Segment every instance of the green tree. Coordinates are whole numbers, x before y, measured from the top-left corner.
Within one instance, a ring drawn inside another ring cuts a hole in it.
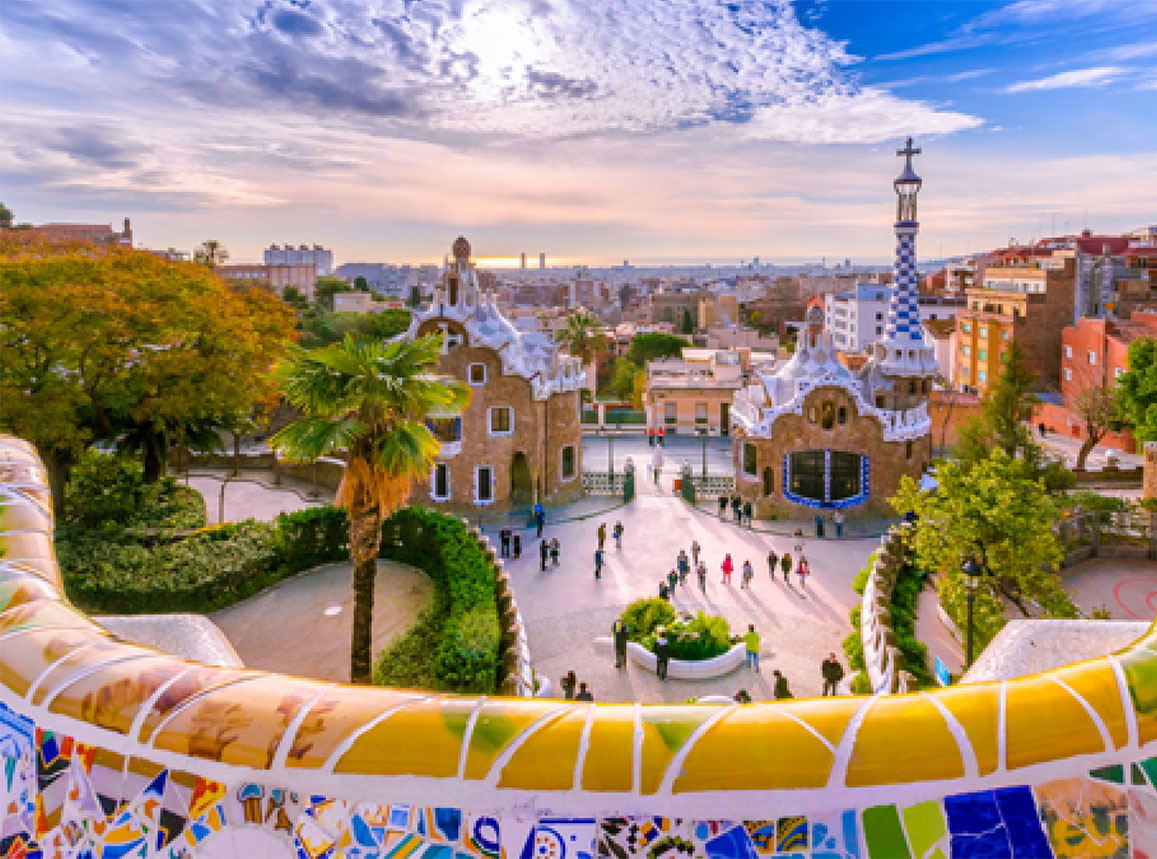
[[[571,354],[580,358],[584,364],[591,364],[597,356],[606,350],[606,340],[600,331],[601,327],[593,314],[584,308],[576,308],[567,319],[567,327],[557,335],[557,341],[565,346]],[[593,395],[596,384],[595,371],[591,370],[590,377]]]
[[[340,312],[320,313],[304,321],[303,327],[306,334],[301,345],[311,348],[338,342],[348,334],[361,338],[384,340],[390,339],[408,330],[411,319],[411,311],[399,308],[390,308],[378,313],[354,313]]]
[[[683,348],[692,345],[684,338],[673,335],[653,332],[636,335],[632,340],[628,352],[627,357],[639,367],[643,369],[648,361],[671,356],[680,356]]]
[[[358,275],[354,280],[354,286],[356,290],[363,292],[368,292],[370,291],[367,279],[363,276]]]
[[[422,297],[420,287],[416,285],[413,285],[410,290],[409,296],[406,303],[408,307],[416,309],[420,307],[422,302]]]
[[[319,310],[331,312],[334,310],[334,296],[338,293],[346,293],[355,291],[353,286],[337,278],[326,276],[322,276],[317,279],[315,287],[315,305]]]
[[[682,319],[681,333],[688,335],[692,334],[694,330],[693,318],[689,309],[685,308],[684,307]]]
[[[1128,351],[1128,371],[1120,376],[1117,381],[1122,416],[1132,424],[1134,435],[1138,443],[1157,440],[1157,338],[1136,338],[1130,345]]]
[[[0,228],[12,228],[14,217],[12,211],[7,206],[0,202]]]
[[[1109,431],[1112,425],[1118,420],[1119,412],[1115,389],[1099,385],[1094,385],[1083,389],[1077,394],[1072,408],[1085,424],[1085,438],[1079,451],[1076,466],[1078,470],[1083,469],[1088,455]]]
[[[939,485],[935,492],[921,492],[917,483],[906,475],[890,503],[900,513],[914,512],[916,519],[909,538],[918,564],[927,571],[941,574],[939,589],[942,605],[962,630],[966,623],[966,593],[961,565],[967,558],[975,558],[987,573],[976,593],[975,625],[982,648],[1005,622],[1004,607],[1006,599],[1028,617],[1034,603],[1045,616],[1074,617],[1080,616],[1056,573],[1064,553],[1053,528],[1059,507],[1042,480],[1027,476],[1020,463],[998,448],[970,467],[954,461],[941,462],[935,473]]]
[[[274,395],[268,372],[292,335],[292,314],[280,301],[261,290],[235,292],[203,265],[165,260],[144,252],[117,249],[98,254],[90,248],[80,251],[14,254],[0,258],[0,341],[5,359],[0,364],[0,426],[35,443],[46,463],[58,507],[62,512],[68,469],[86,447],[97,441],[135,443],[141,451],[146,479],[154,480],[163,473],[164,455],[173,439],[198,436]]]
[[[306,415],[278,432],[270,442],[293,460],[314,461],[322,455],[344,453],[346,465],[335,503],[348,512],[354,601],[351,647],[351,682],[366,684],[371,681],[371,643],[375,572],[383,521],[404,503],[415,480],[427,474],[441,446],[424,423],[430,413],[460,412],[469,402],[470,388],[459,381],[431,374],[440,357],[441,335],[430,335],[411,342],[383,343],[346,337],[341,343],[310,351],[294,346],[276,373],[287,400]]]
[[[631,399],[633,391],[635,375],[639,368],[633,362],[623,357],[617,357],[614,362],[609,387],[612,394],[620,400]]]
[[[220,241],[211,238],[201,243],[194,251],[194,262],[214,268],[228,259],[229,254]]]

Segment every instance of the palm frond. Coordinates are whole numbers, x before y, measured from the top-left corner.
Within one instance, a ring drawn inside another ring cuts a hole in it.
[[[315,416],[306,416],[283,428],[270,439],[271,446],[290,460],[312,462],[322,456],[347,447],[356,439],[364,435],[368,429],[367,425],[355,419],[332,419]]]

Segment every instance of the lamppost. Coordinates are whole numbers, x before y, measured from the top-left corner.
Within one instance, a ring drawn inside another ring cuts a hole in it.
[[[973,660],[973,614],[975,593],[979,585],[980,578],[984,571],[983,567],[971,556],[961,564],[967,596],[966,662],[966,668],[971,667]]]

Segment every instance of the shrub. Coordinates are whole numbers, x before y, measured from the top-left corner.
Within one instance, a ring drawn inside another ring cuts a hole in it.
[[[397,512],[384,524],[381,556],[418,567],[430,576],[435,590],[435,609],[430,625],[421,633],[432,641],[432,625],[440,620],[441,629],[431,653],[429,669],[422,669],[430,679],[427,688],[464,692],[493,692],[501,684],[500,641],[494,568],[488,555],[460,519],[437,512],[411,507]],[[418,669],[399,666],[397,672],[421,673]],[[394,669],[381,668],[382,677],[393,676]],[[386,658],[387,650],[378,660]]]
[[[657,626],[668,626],[676,621],[676,613],[668,601],[657,597],[637,600],[629,604],[622,614],[622,619],[628,628],[630,641],[642,642],[647,636],[652,634]]]
[[[70,482],[66,489],[66,505],[67,517],[61,524],[86,530],[101,529],[106,540],[123,541],[129,535],[139,537],[144,531],[167,533],[204,527],[206,521],[204,500],[200,493],[167,477],[150,484],[144,483],[142,467],[138,459],[88,449],[70,473]]]
[[[858,595],[863,596],[869,578],[876,558],[876,552],[873,552],[869,558],[866,566],[857,572],[854,578],[852,588]]]
[[[859,672],[853,676],[851,684],[851,690],[854,695],[869,695],[873,692],[870,679],[865,672]]]
[[[380,652],[375,663],[372,678],[374,684],[401,688],[430,689],[435,687],[434,662],[444,625],[443,616],[445,608],[436,604],[421,612],[417,621],[407,632],[394,640],[388,648]]]
[[[935,686],[935,681],[927,666],[927,647],[915,637],[915,625],[918,597],[924,586],[925,578],[923,572],[910,564],[905,564],[899,571],[891,596],[891,609],[892,627],[897,639],[897,646],[905,658],[907,669],[917,680],[921,687]]]
[[[288,563],[297,569],[307,569],[323,563],[347,559],[349,555],[348,539],[350,526],[345,511],[327,505],[307,508],[289,513],[280,514],[276,520],[276,537],[279,550]]]
[[[709,659],[727,652],[732,646],[729,627],[725,618],[715,615],[706,615],[701,609],[690,622],[676,621],[665,625],[672,658],[686,660],[700,660]],[[656,635],[654,630],[643,639],[642,645],[653,652]]]

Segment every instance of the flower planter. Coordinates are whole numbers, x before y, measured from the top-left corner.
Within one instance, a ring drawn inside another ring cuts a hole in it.
[[[688,660],[670,659],[668,665],[668,678],[693,680],[706,679],[722,676],[734,671],[745,662],[745,644],[740,642],[724,653],[710,659],[692,661]],[[654,674],[656,667],[656,656],[636,642],[628,642],[627,653],[631,661]],[[594,644],[597,650],[610,654],[614,652],[613,639],[609,636],[600,636],[595,639]]]

